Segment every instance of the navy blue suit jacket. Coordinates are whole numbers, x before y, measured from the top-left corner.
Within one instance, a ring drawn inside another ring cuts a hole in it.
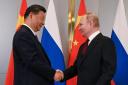
[[[36,38],[32,32],[27,26],[23,25],[22,25],[19,30],[15,33],[13,40],[13,45],[14,61],[14,85],[53,85],[54,81],[54,78],[55,70],[51,68],[51,65],[47,55],[46,54],[40,43]]]

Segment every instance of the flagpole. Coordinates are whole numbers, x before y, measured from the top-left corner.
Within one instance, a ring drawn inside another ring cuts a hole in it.
[[[72,47],[72,44],[74,32],[75,19],[74,14],[75,16],[75,0],[69,0],[69,4],[68,8],[69,6],[68,11],[68,30],[69,44],[69,55],[70,55]]]

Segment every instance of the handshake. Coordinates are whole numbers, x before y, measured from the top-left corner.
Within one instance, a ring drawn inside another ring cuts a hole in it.
[[[54,80],[57,81],[63,80],[64,76],[64,74],[61,70],[57,69],[54,76]]]

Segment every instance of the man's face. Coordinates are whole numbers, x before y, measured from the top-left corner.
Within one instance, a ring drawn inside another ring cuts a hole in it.
[[[86,16],[84,17],[80,20],[79,26],[79,30],[82,35],[82,36],[87,37],[91,31],[91,26],[90,22],[86,19]]]
[[[32,20],[33,26],[36,32],[39,31],[40,31],[40,30],[42,27],[43,25],[44,27],[45,19],[46,14],[43,12],[41,11],[37,14],[33,14],[33,16]]]

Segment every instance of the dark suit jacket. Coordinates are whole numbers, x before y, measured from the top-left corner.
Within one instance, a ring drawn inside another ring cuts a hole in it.
[[[14,85],[53,85],[54,81],[53,79],[54,77],[54,73],[55,73],[54,69],[51,68],[51,65],[47,55],[46,54],[40,43],[29,28],[24,25],[22,25],[20,29],[20,30],[17,31],[14,36],[13,43],[14,62]]]
[[[84,47],[83,47],[85,43],[82,45],[81,46],[78,52],[78,55],[76,60],[73,66],[72,66],[66,70],[64,72],[64,80],[66,80],[75,76],[76,75],[78,75],[77,85],[110,85],[110,81],[112,78],[115,71],[116,63],[116,55],[115,48],[114,44],[110,38],[103,36],[101,33],[97,35],[88,46],[86,54],[83,54],[82,51]]]

